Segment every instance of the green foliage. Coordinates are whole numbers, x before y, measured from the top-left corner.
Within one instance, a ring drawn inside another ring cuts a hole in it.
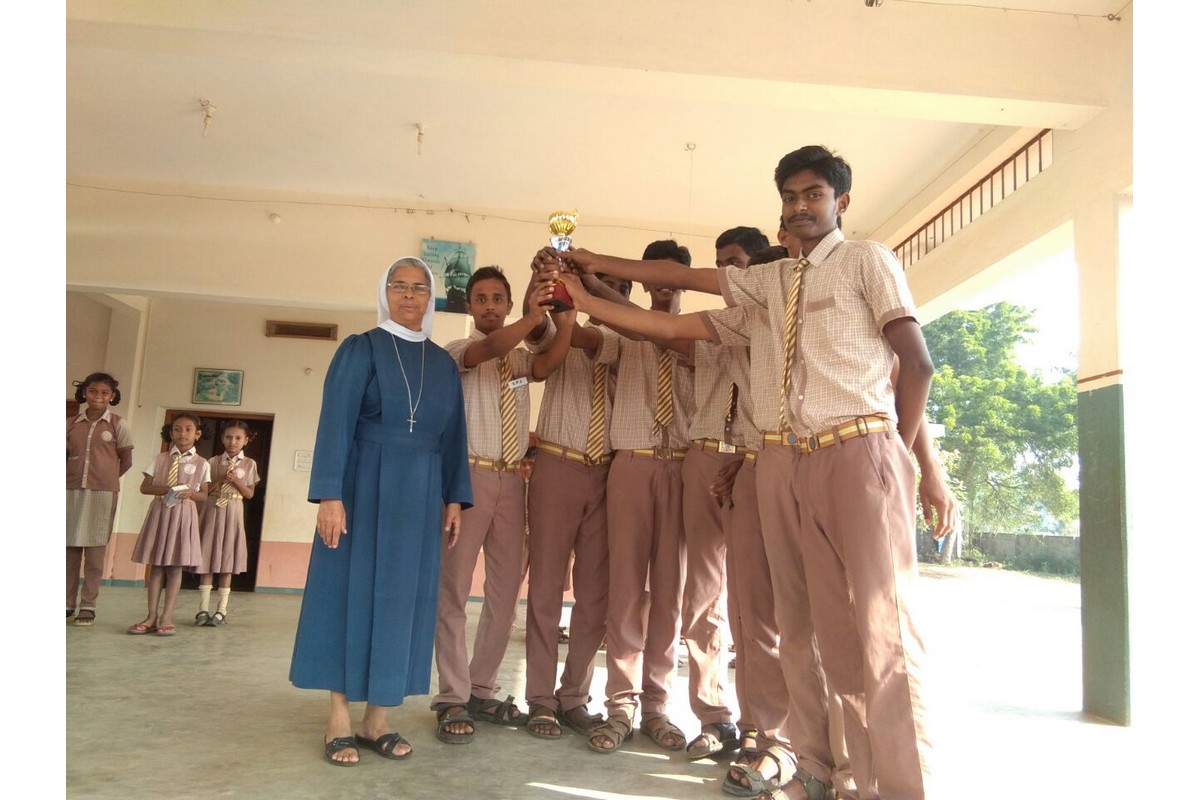
[[[1016,533],[1037,531],[1066,532],[1078,517],[1078,492],[1067,487],[1060,472],[1074,463],[1077,453],[1075,372],[1066,369],[1054,380],[1026,370],[1015,361],[1016,348],[1036,333],[1029,310],[1003,302],[975,311],[952,312],[925,326],[924,333],[936,369],[929,398],[929,416],[947,427],[942,447],[951,454],[947,468],[964,504],[965,531],[996,530]]]

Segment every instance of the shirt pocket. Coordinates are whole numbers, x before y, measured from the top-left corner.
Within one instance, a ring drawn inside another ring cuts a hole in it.
[[[805,308],[805,313],[811,313],[824,311],[832,309],[836,307],[836,298],[832,295],[825,298],[815,299],[806,303]]]

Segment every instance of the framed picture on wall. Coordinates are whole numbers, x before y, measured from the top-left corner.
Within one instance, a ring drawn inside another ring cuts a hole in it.
[[[437,290],[435,311],[466,314],[466,291],[467,283],[475,268],[476,251],[474,243],[461,243],[425,238],[422,242],[421,258],[430,267],[437,281]]]
[[[244,373],[242,370],[196,368],[194,372],[194,382],[192,403],[197,404],[235,406],[241,405]]]

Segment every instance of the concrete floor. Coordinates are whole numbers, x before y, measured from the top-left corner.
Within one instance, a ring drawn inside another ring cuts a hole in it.
[[[584,739],[567,730],[561,741],[543,741],[520,730],[482,724],[472,745],[450,746],[437,742],[427,697],[415,697],[392,712],[392,723],[414,744],[414,756],[405,762],[388,762],[365,750],[358,768],[335,768],[322,761],[322,739],[328,695],[292,688],[287,675],[300,597],[293,595],[235,593],[231,600],[229,625],[216,629],[185,626],[195,612],[196,592],[182,592],[177,612],[178,636],[167,638],[126,636],[123,630],[144,615],[144,590],[107,586],[101,592],[99,620],[91,630],[66,626],[67,798],[341,798],[621,798],[721,798],[722,766],[709,760],[691,762],[658,749],[640,735],[616,755],[604,756],[588,751]],[[1078,584],[990,570],[931,567],[919,582],[929,655],[928,683],[937,721],[939,771],[947,797],[977,799],[1013,797],[1097,798],[1115,789],[1112,766],[1126,761],[1133,731],[1085,720],[1080,712],[1080,605]],[[523,618],[519,620],[500,680],[524,704]],[[676,682],[673,718],[691,737],[699,728],[687,709],[685,668]],[[605,675],[600,657],[593,695],[602,699]],[[471,603],[469,620],[472,630],[481,605]]]

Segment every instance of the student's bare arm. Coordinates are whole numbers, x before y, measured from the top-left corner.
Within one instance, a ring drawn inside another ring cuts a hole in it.
[[[548,278],[538,279],[539,286],[533,290],[531,308],[521,319],[497,330],[480,340],[474,341],[465,349],[463,356],[463,367],[472,368],[483,362],[505,355],[529,336],[538,325],[543,323],[553,289]]]
[[[906,447],[911,450],[923,420],[933,372],[933,368],[920,327],[912,317],[906,317],[889,322],[882,330],[898,359],[895,393],[899,433]]]
[[[531,377],[538,382],[544,380],[557,369],[565,359],[571,345],[572,332],[575,327],[576,311],[569,310],[554,315],[556,328],[555,336],[548,350],[535,356],[531,366]]]
[[[714,268],[689,268],[670,260],[640,261],[593,253],[582,249],[560,252],[545,247],[536,257],[543,265],[542,269],[551,269],[556,261],[560,260],[581,272],[588,273],[600,272],[616,277],[663,287],[699,291],[711,294],[721,294],[717,278],[718,270]]]
[[[678,315],[655,311],[649,311],[632,306],[621,306],[596,297],[584,290],[577,276],[564,273],[561,277],[579,311],[596,316],[610,324],[635,332],[653,340],[664,343],[677,339],[710,340],[710,334],[698,314]]]
[[[140,488],[140,492],[145,495],[156,496],[165,496],[170,487],[155,485],[151,475],[144,475],[143,481]]]
[[[132,457],[133,447],[127,447],[118,450],[119,476],[123,476],[132,466]]]
[[[912,449],[920,470],[918,497],[925,522],[932,529],[934,540],[940,539],[955,528],[961,513],[958,501],[949,486],[942,462],[927,420],[923,414]],[[891,381],[895,389],[899,373],[899,359],[895,358],[893,362]]]

